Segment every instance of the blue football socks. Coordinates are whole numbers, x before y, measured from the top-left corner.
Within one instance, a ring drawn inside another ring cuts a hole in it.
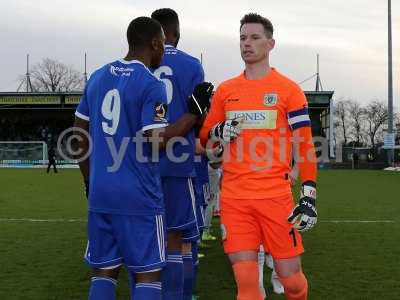
[[[91,281],[91,285],[89,295],[89,300],[115,300],[116,298],[116,289],[117,281],[114,279],[107,277],[92,277]]]
[[[184,276],[182,255],[181,251],[175,251],[167,250],[167,263],[166,267],[162,270],[162,288],[163,300],[182,300],[183,294]]]

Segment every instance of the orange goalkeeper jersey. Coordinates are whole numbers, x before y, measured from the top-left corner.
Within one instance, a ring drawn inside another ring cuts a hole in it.
[[[218,87],[213,97],[210,111],[203,125],[200,135],[203,144],[207,143],[209,130],[217,123],[229,119],[240,117],[244,119],[240,136],[233,142],[226,146],[223,161],[223,177],[221,197],[237,199],[262,199],[279,197],[291,194],[291,189],[288,174],[291,168],[292,154],[292,144],[291,140],[293,129],[310,126],[310,122],[305,95],[298,85],[273,68],[262,80],[248,80],[243,73],[239,76],[224,82]]]

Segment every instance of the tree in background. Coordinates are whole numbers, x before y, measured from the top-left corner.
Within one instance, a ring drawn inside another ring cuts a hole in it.
[[[400,115],[399,113],[395,113],[393,117],[394,126],[395,134],[395,143],[396,145],[400,145]],[[399,154],[400,156],[400,153]]]
[[[353,137],[355,142],[358,147],[362,145],[365,140],[364,138],[365,136],[365,125],[364,127],[365,112],[364,108],[360,105],[360,103],[354,100],[349,100],[348,99],[347,104],[349,111],[348,118],[349,116],[349,132]]]
[[[374,147],[379,143],[383,142],[384,127],[388,119],[388,111],[387,104],[379,100],[374,100],[364,105],[354,100],[348,99],[340,99],[335,105],[333,114],[334,118],[334,133],[335,143],[342,143],[346,146],[359,147],[368,144],[369,146]],[[394,122],[400,129],[400,123],[399,114],[394,114]]]
[[[337,121],[335,122],[337,126],[337,128],[340,128],[342,135],[344,143],[344,145],[346,145],[348,141],[348,136],[349,116],[349,106],[348,101],[342,99],[337,102],[336,103],[334,107],[334,117],[335,117]]]
[[[388,109],[386,104],[377,100],[374,100],[367,105],[364,109],[364,113],[367,126],[366,127],[367,132],[370,144],[373,148],[379,139],[380,142],[383,138],[383,125],[387,122],[388,118]]]
[[[335,148],[337,147],[339,142],[342,140],[341,137],[340,130],[339,130],[341,127],[340,122],[338,120],[334,120],[333,125],[333,132],[334,144]]]
[[[33,91],[40,92],[58,92],[81,91],[84,85],[84,79],[82,74],[71,66],[68,66],[58,61],[48,58],[43,58],[42,61],[34,65],[31,70],[30,74],[30,78],[32,86]],[[20,76],[21,83],[26,80],[26,76]]]

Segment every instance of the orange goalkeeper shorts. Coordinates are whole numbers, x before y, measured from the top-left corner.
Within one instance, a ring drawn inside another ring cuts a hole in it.
[[[233,199],[221,198],[221,227],[224,249],[225,253],[230,253],[253,250],[258,251],[261,244],[264,246],[265,251],[271,254],[273,258],[280,259],[289,258],[297,256],[304,252],[301,236],[295,228],[287,220],[294,206],[293,197],[291,195],[274,199],[256,199],[252,200],[244,199]]]

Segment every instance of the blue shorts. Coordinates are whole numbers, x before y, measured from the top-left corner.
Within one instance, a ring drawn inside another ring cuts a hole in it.
[[[200,229],[197,225],[193,228],[189,230],[184,230],[183,232],[182,239],[184,243],[195,242],[199,240],[200,238]]]
[[[195,185],[195,193],[196,199],[195,203],[196,211],[196,224],[197,224],[196,228],[189,231],[185,231],[183,234],[183,240],[186,242],[194,242],[200,239],[201,232],[205,229],[205,224],[204,209],[208,205],[204,203],[209,199],[204,195],[209,194],[209,185],[210,184],[206,183],[202,185],[199,184]]]
[[[198,205],[205,206],[209,203],[211,195],[210,190],[210,184],[207,182],[201,182],[203,183],[198,183],[195,185],[196,195],[196,204]]]
[[[161,177],[165,204],[166,230],[169,231],[190,231],[196,229],[195,202],[195,194],[191,177]]]
[[[85,260],[91,267],[100,269],[116,267],[123,264],[131,271],[137,273],[154,271],[159,270],[165,266],[165,248],[166,242],[163,215],[121,215],[89,212],[88,217],[88,243],[85,255]]]
[[[200,231],[204,229],[205,225],[204,226],[205,220],[204,213],[204,209],[209,201],[209,184],[207,183],[198,183],[195,188],[196,192],[196,209],[197,223]]]
[[[197,221],[198,227],[200,231],[204,230],[205,226],[204,208],[206,206],[201,205],[197,205],[196,208]]]
[[[195,205],[196,211],[196,226],[189,230],[188,230],[183,231],[183,233],[182,238],[184,242],[195,242],[199,240],[200,240],[201,232],[204,228],[204,215],[202,212],[202,207],[197,205]]]

